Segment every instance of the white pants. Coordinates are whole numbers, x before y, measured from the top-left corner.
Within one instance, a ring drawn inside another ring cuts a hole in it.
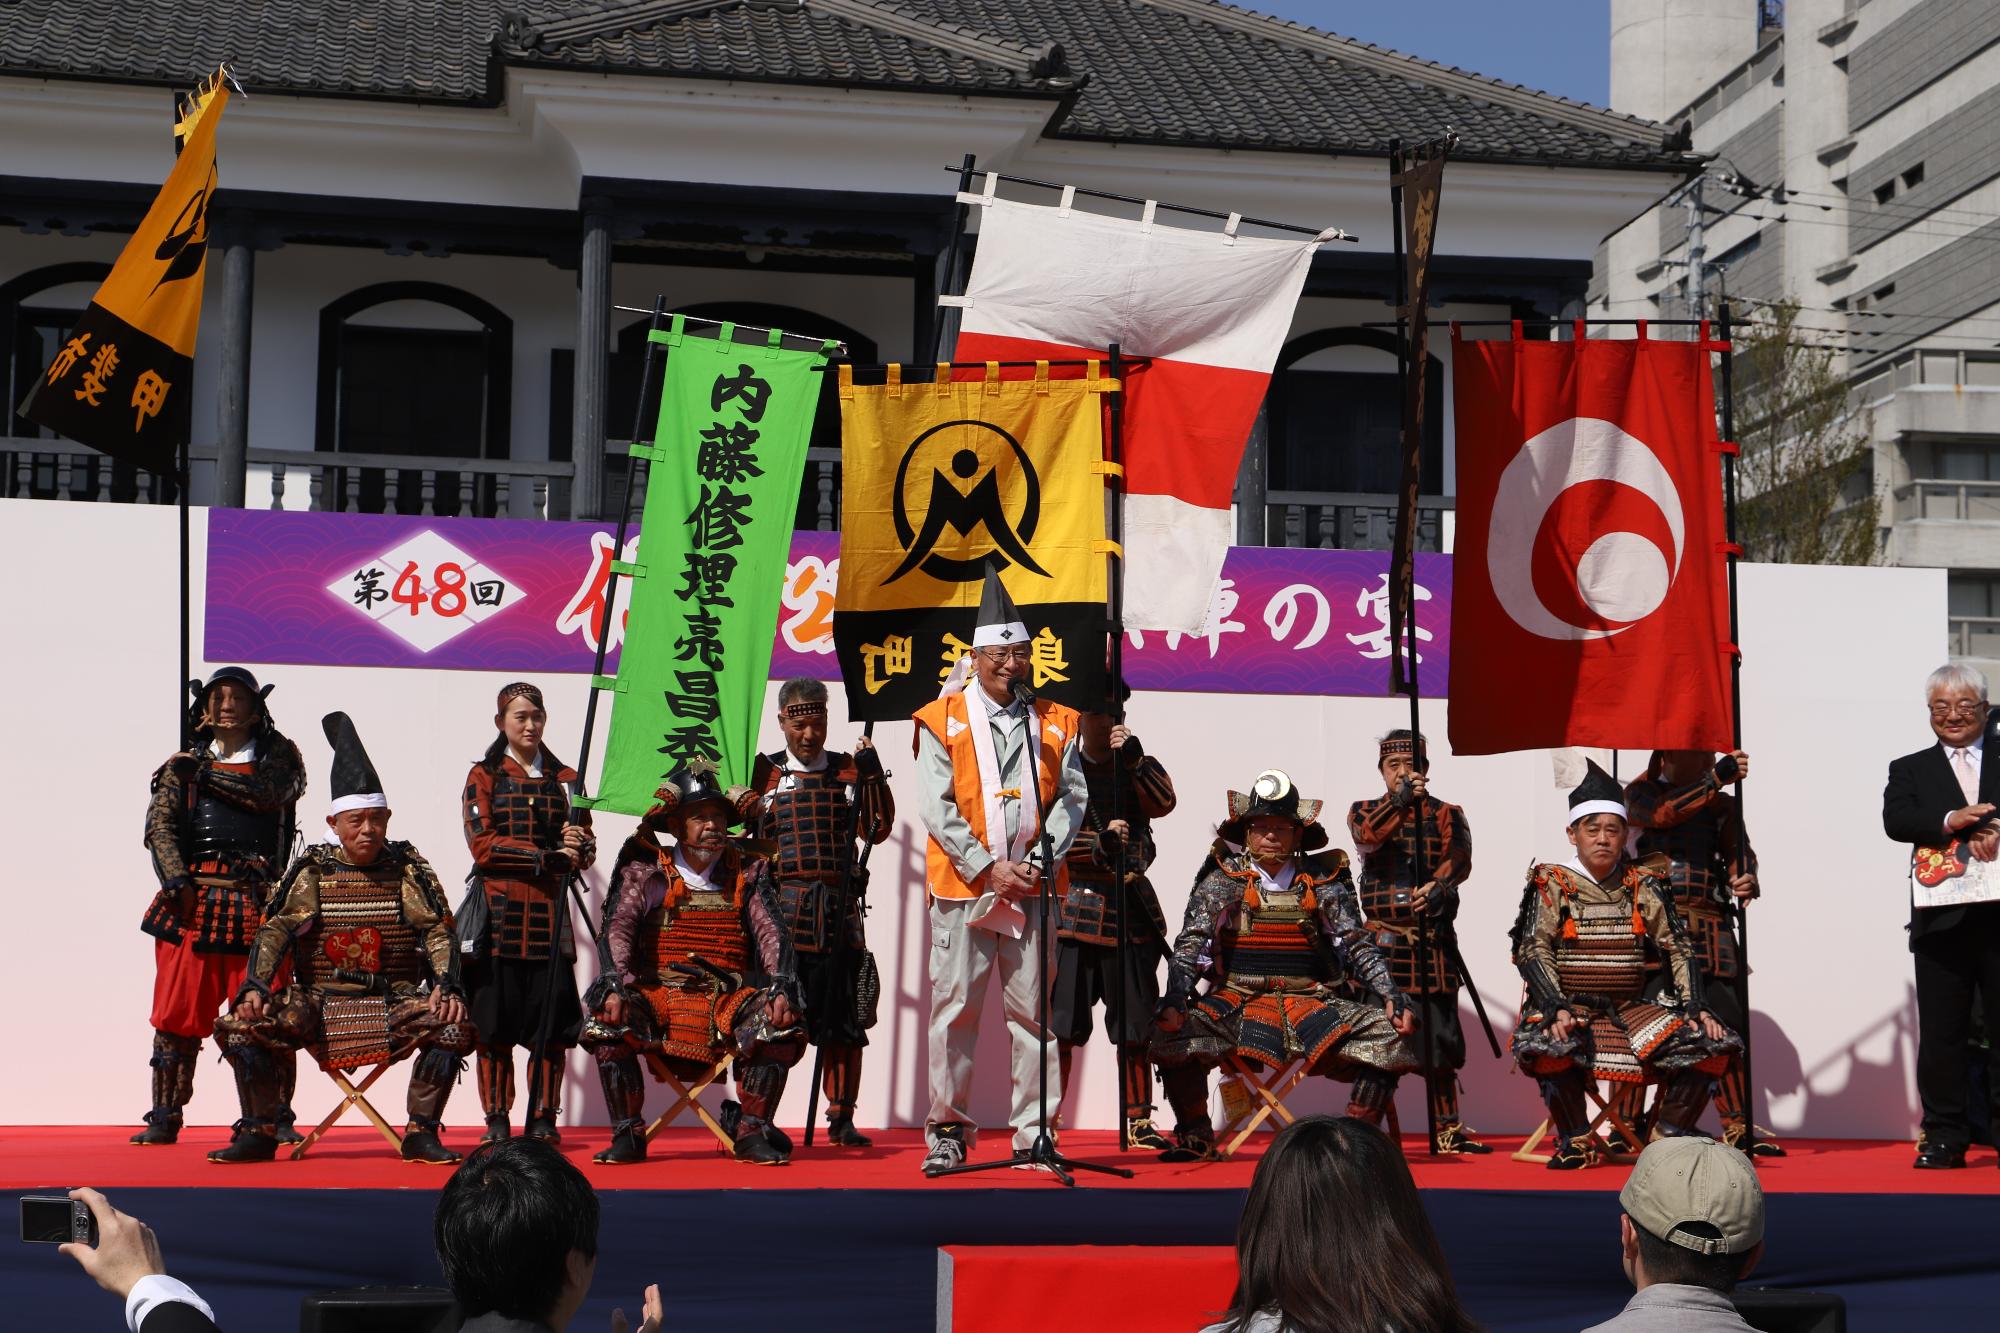
[[[977,908],[979,900],[949,900],[929,899],[931,1009],[928,1060],[930,1099],[926,1136],[931,1143],[938,1123],[961,1124],[969,1149],[978,1131],[969,1104],[978,1028],[989,983],[997,962],[1002,981],[1003,1003],[1010,1045],[1011,1121],[1014,1148],[1031,1148],[1039,1130],[1040,1078],[1046,1074],[1051,1121],[1057,1112],[1061,1091],[1057,1046],[1050,1041],[1044,1069],[1039,1069],[1038,984],[1046,991],[1052,979],[1049,959],[1036,957],[1041,936],[1038,903],[1023,902],[1028,920],[1019,940],[966,924]]]

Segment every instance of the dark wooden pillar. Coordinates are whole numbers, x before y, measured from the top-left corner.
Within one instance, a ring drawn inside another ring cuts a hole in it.
[[[574,464],[570,519],[597,519],[603,517],[603,491],[609,359],[609,320],[611,300],[611,231],[609,214],[585,201],[578,280],[578,317],[572,407],[572,456]]]
[[[254,281],[254,245],[249,220],[239,213],[223,217],[221,260],[222,296],[219,325],[217,505],[228,508],[241,508],[245,505]]]

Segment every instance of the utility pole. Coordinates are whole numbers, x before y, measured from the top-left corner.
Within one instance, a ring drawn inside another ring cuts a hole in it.
[[[1688,211],[1687,292],[1690,318],[1700,319],[1705,317],[1706,248],[1704,238],[1704,217],[1702,195],[1706,175],[1705,171],[1689,183],[1682,200]]]

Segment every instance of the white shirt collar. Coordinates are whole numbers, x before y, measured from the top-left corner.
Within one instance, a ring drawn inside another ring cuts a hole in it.
[[[976,681],[968,689],[968,693],[975,696],[990,720],[999,722],[1010,728],[1024,716],[1024,710],[1018,702],[1011,699],[1004,703],[994,701]]]
[[[1969,752],[1969,756],[1975,764],[1983,762],[1983,743],[1984,737],[1983,733],[1978,737],[1974,738],[1970,743],[1962,747],[1953,745],[1940,740],[1939,744],[1948,759],[1954,757],[1959,749],[1963,748]]]
[[[208,753],[219,763],[245,764],[254,763],[257,752],[257,742],[254,735],[247,740],[242,748],[232,753],[223,753],[220,740],[212,739],[208,747]]]
[[[707,872],[699,871],[693,868],[685,858],[680,847],[677,844],[673,850],[673,859],[677,874],[694,890],[708,891],[714,888]],[[710,862],[709,870],[713,871],[720,862],[720,856],[715,860]]]
[[[1296,875],[1296,862],[1288,859],[1275,875],[1267,871],[1260,862],[1254,860],[1250,861],[1259,876],[1260,885],[1264,891],[1282,893],[1288,891]]]

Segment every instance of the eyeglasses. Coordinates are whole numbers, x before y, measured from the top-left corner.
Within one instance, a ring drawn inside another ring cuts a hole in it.
[[[1937,718],[1956,716],[1974,717],[1979,715],[1987,709],[1988,705],[1986,701],[1946,703],[1941,702],[1929,704],[1930,715]]]
[[[1011,661],[1024,663],[1030,661],[1030,648],[1024,645],[1010,647],[988,648],[980,650],[992,661],[997,663]]]

